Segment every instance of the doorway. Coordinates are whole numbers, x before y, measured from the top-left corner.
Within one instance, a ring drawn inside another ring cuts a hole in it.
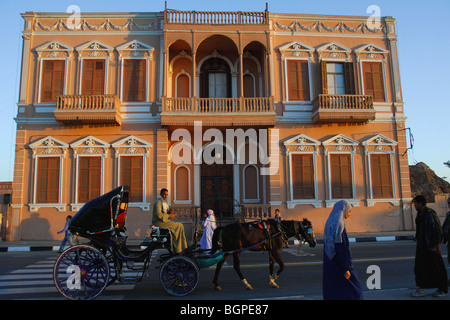
[[[213,210],[218,221],[228,218],[233,218],[233,212],[234,199],[233,194],[233,165],[225,164],[207,164],[203,163],[201,166],[201,209],[203,214],[209,209]]]

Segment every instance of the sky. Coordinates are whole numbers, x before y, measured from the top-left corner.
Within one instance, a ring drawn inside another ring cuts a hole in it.
[[[274,13],[325,14],[349,16],[370,16],[375,13],[368,9],[375,4],[380,10],[381,16],[393,16],[397,21],[398,51],[405,113],[407,117],[406,127],[410,129],[414,139],[413,148],[407,152],[410,165],[423,161],[440,177],[445,177],[450,183],[450,168],[443,163],[450,160],[450,101],[447,96],[450,92],[450,60],[448,56],[450,49],[450,23],[448,18],[450,13],[450,0],[276,0],[232,0],[222,1],[200,0],[167,0],[168,9],[206,11],[264,11],[268,2],[269,11]],[[159,12],[164,10],[165,5],[164,0],[133,0],[123,1],[101,0],[22,0],[18,1],[0,0],[0,40],[3,46],[0,55],[0,181],[13,181],[16,124],[14,120],[17,114],[21,60],[23,20],[20,14],[30,11],[39,12],[66,12],[70,6],[76,5],[84,12]]]

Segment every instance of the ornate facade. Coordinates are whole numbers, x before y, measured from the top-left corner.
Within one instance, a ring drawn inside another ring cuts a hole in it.
[[[404,113],[396,45],[395,20],[390,17],[381,18],[379,28],[367,25],[367,17],[284,14],[268,12],[213,12],[166,10],[153,13],[85,13],[76,21],[68,14],[26,12],[23,16],[24,21],[21,87],[16,120],[17,130],[12,206],[9,224],[9,239],[54,239],[68,215],[74,215],[84,203],[120,185],[130,185],[131,200],[127,223],[130,238],[146,237],[151,222],[152,206],[161,188],[169,188],[171,203],[178,213],[177,219],[184,222],[189,235],[196,216],[212,207],[218,217],[228,221],[238,213],[248,219],[268,218],[279,207],[285,220],[309,217],[319,234],[334,203],[340,199],[348,199],[355,207],[349,231],[389,231],[411,229],[410,188]]]

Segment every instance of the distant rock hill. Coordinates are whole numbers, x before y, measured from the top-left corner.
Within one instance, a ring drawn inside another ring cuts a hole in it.
[[[450,193],[450,183],[441,178],[436,175],[434,171],[429,168],[424,162],[420,162],[415,165],[409,167],[410,171],[411,189],[412,197],[422,194],[427,198],[427,202],[434,202],[434,195],[439,194],[446,193]]]

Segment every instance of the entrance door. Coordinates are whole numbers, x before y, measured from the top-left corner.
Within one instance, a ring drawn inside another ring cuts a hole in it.
[[[202,213],[209,209],[213,210],[217,219],[229,218],[233,217],[233,165],[221,164],[210,164],[212,165],[203,164],[201,168],[201,207]]]

